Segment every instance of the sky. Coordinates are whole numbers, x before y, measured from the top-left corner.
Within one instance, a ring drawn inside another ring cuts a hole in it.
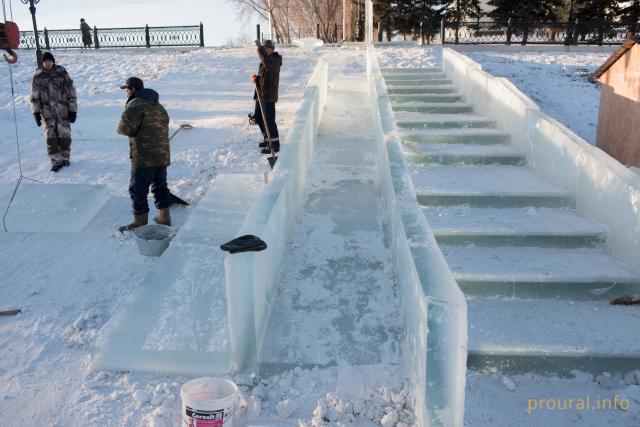
[[[256,16],[251,17],[248,21],[240,17],[239,10],[236,5],[228,0],[193,0],[189,1],[153,0],[41,0],[36,6],[36,16],[39,30],[45,27],[49,29],[66,29],[79,27],[79,19],[84,17],[88,25],[106,28],[111,27],[142,27],[146,24],[152,26],[175,25],[196,25],[202,22],[204,26],[205,45],[210,46],[220,46],[245,34],[251,40],[255,38],[256,24],[260,24],[266,34],[269,26]],[[13,17],[21,30],[28,31],[33,29],[29,8],[19,0],[4,0],[8,20],[10,15],[9,5],[12,1]]]

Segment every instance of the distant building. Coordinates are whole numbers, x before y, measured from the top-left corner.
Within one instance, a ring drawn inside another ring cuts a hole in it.
[[[626,41],[594,74],[594,78],[602,84],[596,145],[624,165],[640,167],[640,50],[639,39]]]

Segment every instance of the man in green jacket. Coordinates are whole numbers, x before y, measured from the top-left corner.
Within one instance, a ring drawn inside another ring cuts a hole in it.
[[[142,80],[136,77],[130,77],[121,88],[125,90],[128,98],[117,129],[118,133],[129,137],[130,145],[131,175],[129,191],[133,204],[134,221],[130,224],[118,228],[120,232],[137,228],[148,223],[148,215],[149,209],[147,199],[150,186],[155,198],[155,205],[159,212],[156,222],[160,224],[171,225],[169,209],[172,202],[170,192],[167,186],[167,168],[170,164],[169,127],[169,117],[165,109],[159,102],[159,96],[157,92],[151,89],[145,88]]]

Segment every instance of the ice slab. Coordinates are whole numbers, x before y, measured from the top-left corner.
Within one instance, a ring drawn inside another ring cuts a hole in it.
[[[462,128],[458,129],[452,128],[445,129],[429,129],[405,130],[400,133],[400,137],[404,141],[435,143],[463,143],[476,144],[493,144],[508,143],[510,140],[510,134],[499,130],[488,128]]]
[[[436,236],[443,236],[464,234],[481,235],[502,235],[506,236],[521,235],[532,236],[547,235],[564,236],[587,235],[598,235],[607,233],[607,228],[596,221],[581,216],[575,210],[563,209],[535,208],[520,208],[506,209],[459,207],[422,207]]]
[[[468,300],[469,352],[479,354],[524,354],[544,356],[563,355],[570,355],[578,357],[593,356],[620,356],[640,358],[640,343],[632,325],[640,325],[640,311],[630,306],[611,306],[608,301],[581,301],[559,300],[533,300],[472,298]]]
[[[550,282],[572,283],[597,282],[613,284],[620,283],[640,283],[640,272],[630,267],[621,260],[596,249],[589,248],[569,249],[525,247],[489,247],[475,246],[463,247],[442,245],[442,250],[457,280],[474,281],[490,281],[539,283]]]
[[[567,192],[541,178],[531,170],[525,167],[509,166],[415,166],[409,168],[416,189],[419,193],[440,194],[520,196],[567,196]]]
[[[37,184],[22,182],[7,215],[6,222],[7,230],[11,232],[78,232],[84,229],[95,215],[104,207],[110,197],[106,187],[97,185],[75,184]],[[0,184],[0,205],[4,209],[8,204],[15,188],[15,184]]]
[[[217,247],[236,236],[247,212],[264,186],[263,177],[246,174],[219,174],[211,185],[207,193],[198,203],[168,249],[157,261],[157,268],[147,276],[140,287],[120,311],[110,319],[101,331],[94,354],[94,368],[111,369],[191,374],[224,374],[230,370],[229,339],[224,270],[224,252]]]

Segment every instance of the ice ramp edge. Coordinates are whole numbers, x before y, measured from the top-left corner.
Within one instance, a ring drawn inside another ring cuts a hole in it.
[[[387,89],[372,46],[367,49],[372,102],[377,107],[377,113],[374,118],[377,137],[378,165],[387,165],[380,173],[390,227],[394,269],[401,293],[402,304],[405,312],[405,361],[412,375],[416,396],[416,414],[419,426],[447,426],[462,427],[464,416],[464,394],[466,379],[467,339],[467,311],[466,302],[424,216],[416,198],[416,192],[404,157],[400,134],[394,119],[394,112],[403,110],[390,101],[389,93],[411,93],[411,89]],[[442,104],[424,107],[443,113],[465,113],[471,111],[471,107],[444,109]],[[384,69],[386,75],[397,73],[439,73],[439,69],[406,70],[398,69]],[[429,93],[437,88],[417,89],[415,93]],[[410,108],[406,111],[420,111],[420,108]],[[409,113],[400,113],[406,118]]]
[[[97,369],[126,370],[180,374],[221,374],[230,372],[230,352],[227,321],[227,302],[224,284],[224,253],[217,247],[236,235],[246,214],[264,187],[263,177],[251,174],[219,174],[202,199],[194,206],[188,219],[163,255],[154,261],[153,267],[116,313],[110,318],[100,331],[92,352],[92,368]]]

